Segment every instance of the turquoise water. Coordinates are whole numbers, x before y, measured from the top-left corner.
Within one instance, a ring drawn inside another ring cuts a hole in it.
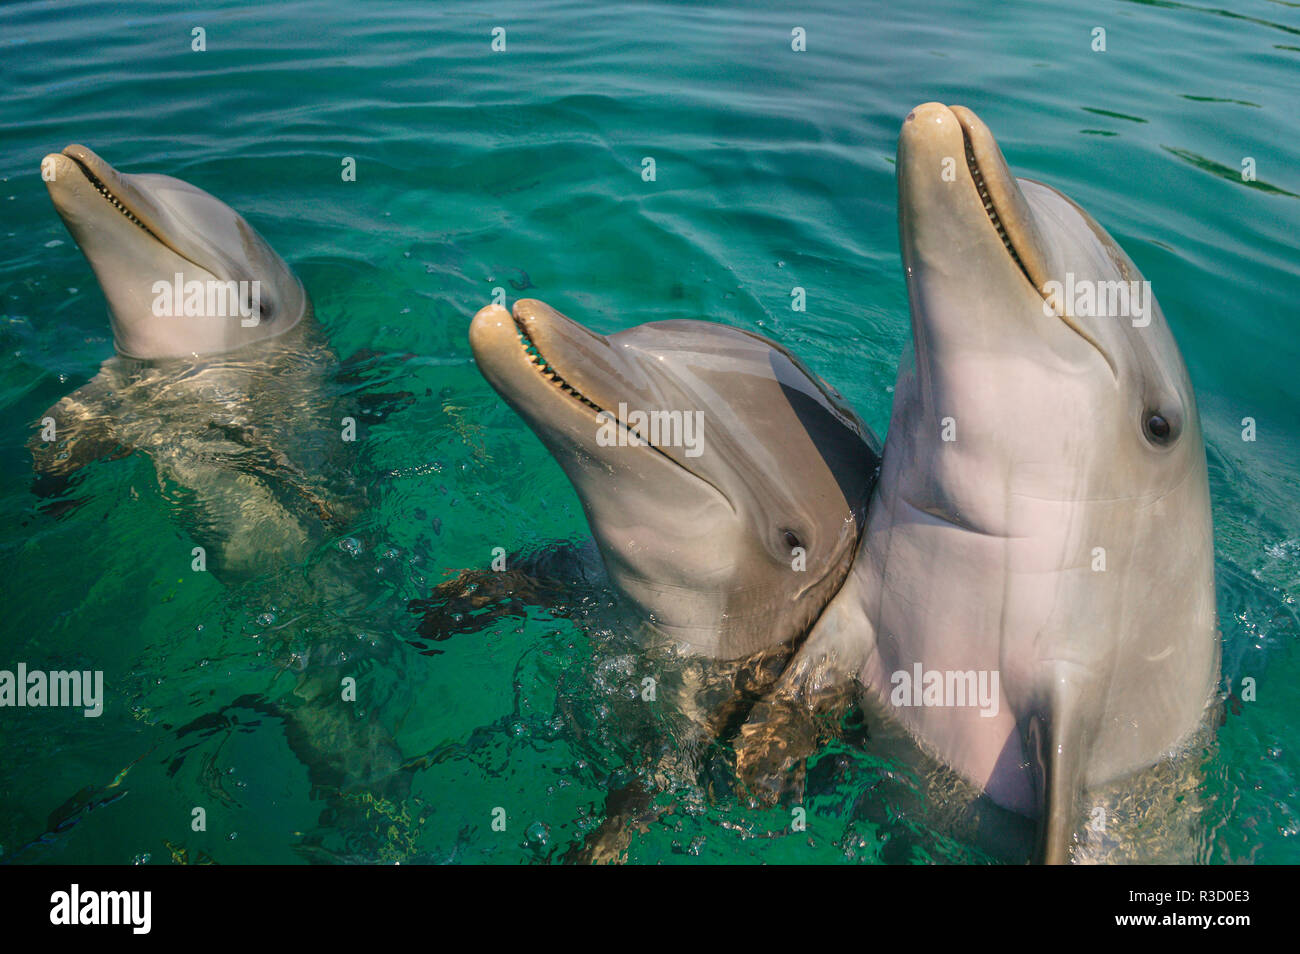
[[[103,669],[107,704],[99,720],[61,709],[0,712],[0,859],[27,862],[391,860],[524,862],[558,858],[580,838],[633,761],[632,747],[590,727],[601,715],[599,633],[541,611],[417,652],[404,603],[490,555],[585,536],[583,513],[560,468],[477,374],[465,338],[469,318],[498,288],[543,299],[602,333],[665,318],[712,318],[773,336],[833,384],[882,436],[908,319],[896,237],[893,154],[900,121],[920,101],[967,104],[990,125],[1015,172],[1054,184],[1092,212],[1151,280],[1190,367],[1204,423],[1214,507],[1224,675],[1239,698],[1249,677],[1258,695],[1233,706],[1207,759],[1200,861],[1300,862],[1300,615],[1300,392],[1295,296],[1300,278],[1300,6],[1280,0],[1241,0],[1231,6],[1151,2],[847,4],[712,10],[683,5],[296,3],[261,8],[218,3],[195,15],[164,4],[18,3],[0,9],[0,184],[3,321],[0,327],[1,666]],[[410,398],[366,425],[353,476],[372,488],[371,507],[312,556],[312,567],[350,560],[371,583],[358,605],[318,605],[282,575],[230,584],[190,571],[184,495],[162,486],[141,454],[93,464],[70,492],[82,505],[59,517],[38,508],[26,443],[44,409],[92,377],[112,351],[102,294],[45,195],[40,157],[80,141],[125,171],[163,172],[192,181],[240,210],[300,274],[339,356],[368,352],[359,390]],[[722,786],[681,788],[660,798],[669,810],[632,841],[632,861],[985,861],[913,798],[907,771],[848,741],[819,755],[806,834],[788,835],[789,811],[751,811]],[[351,664],[362,707],[415,763],[407,793],[325,798],[290,745],[276,706],[295,702],[285,659],[314,644],[358,646]],[[807,313],[790,311],[794,285],[808,289]],[[192,27],[206,28],[207,52],[190,51]],[[356,158],[357,181],[340,181],[341,158]],[[206,807],[207,832],[191,831],[192,807]],[[793,27],[807,29],[807,52],[790,50]],[[1259,440],[1242,441],[1242,418],[1255,418]],[[506,51],[490,50],[493,27],[506,28]],[[1106,52],[1091,49],[1093,27],[1106,29]],[[507,831],[492,830],[493,808],[506,808]],[[640,178],[645,156],[656,159],[657,181]],[[1254,159],[1256,181],[1241,181],[1244,158]]]

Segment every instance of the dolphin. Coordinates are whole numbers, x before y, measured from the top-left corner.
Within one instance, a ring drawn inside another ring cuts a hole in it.
[[[228,205],[185,181],[162,175],[121,173],[85,146],[71,145],[42,161],[42,175],[56,210],[91,265],[107,301],[116,354],[103,363],[97,376],[43,414],[40,435],[30,443],[36,464],[38,492],[47,497],[60,493],[74,473],[91,461],[142,450],[152,459],[160,480],[193,490],[202,527],[222,530],[213,537],[212,571],[241,574],[269,569],[308,552],[321,527],[337,519],[346,494],[330,493],[320,479],[326,460],[340,445],[329,394],[329,377],[337,362],[314,320],[309,294],[282,258]]]
[[[1085,816],[1080,794],[1121,781],[1185,750],[1210,721],[1220,660],[1213,573],[1213,539],[1205,453],[1191,383],[1168,324],[1132,260],[1088,213],[1051,186],[1012,175],[991,132],[970,109],[927,102],[910,112],[901,130],[897,158],[900,245],[911,310],[911,355],[900,364],[879,480],[873,489],[864,535],[850,575],[781,677],[773,695],[806,702],[846,684],[901,722],[924,748],[1004,808],[1037,820],[1037,860],[1066,862]],[[991,704],[971,704],[978,679]],[[740,759],[761,764],[761,751]]]
[[[526,561],[522,579],[514,571],[472,575],[471,586],[449,583],[453,606],[482,599],[555,597],[565,604],[586,605],[592,601],[559,596],[558,578],[613,585],[646,624],[638,650],[658,659],[660,691],[668,696],[672,743],[653,757],[649,773],[658,785],[701,774],[711,739],[732,735],[775,679],[848,574],[865,520],[865,509],[880,457],[880,444],[837,393],[780,345],[749,332],[715,322],[678,320],[649,323],[606,336],[596,334],[542,302],[524,299],[512,309],[491,305],[476,314],[468,332],[475,359],[486,379],[535,432],[561,465],[579,495],[596,546],[551,549]],[[646,779],[609,793],[605,822],[565,857],[573,861],[619,860],[633,832],[659,812]],[[816,729],[773,713],[763,724],[772,734],[804,736]],[[630,658],[616,648],[609,664]],[[625,725],[637,724],[639,714],[629,712]],[[608,706],[627,705],[611,696]]]
[[[493,304],[476,313],[468,332],[475,359],[485,378],[546,444],[576,489],[609,578],[642,611],[655,633],[685,652],[719,660],[737,660],[792,644],[807,632],[847,576],[865,518],[865,508],[879,458],[877,442],[839,395],[778,344],[746,331],[715,322],[677,320],[648,323],[606,336],[596,334],[540,301],[522,299],[510,311]]]
[[[139,452],[149,456],[161,486],[184,491],[183,517],[206,552],[206,570],[229,582],[273,581],[277,599],[300,605],[354,605],[372,591],[371,577],[352,561],[302,563],[364,507],[364,491],[351,475],[341,417],[358,411],[341,398],[340,365],[315,319],[309,294],[288,265],[234,208],[191,184],[165,175],[121,173],[85,146],[72,145],[42,161],[42,174],[55,208],[92,267],[108,305],[115,352],[90,381],[48,409],[31,444],[40,495],[61,495],[75,474],[90,462]],[[306,766],[314,787],[350,796],[355,789],[396,798],[409,790],[410,775],[393,740],[373,716],[359,717],[338,699],[339,657],[355,658],[355,638],[343,647],[308,635],[316,644],[279,653],[277,663],[296,672],[295,688],[279,701],[248,695],[178,731],[178,737],[224,718],[228,710],[250,707],[282,718],[290,747]],[[180,548],[177,559],[190,563],[191,550]]]

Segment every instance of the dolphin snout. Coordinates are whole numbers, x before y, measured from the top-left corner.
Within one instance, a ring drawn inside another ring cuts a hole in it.
[[[960,135],[960,126],[952,111],[944,104],[936,102],[927,102],[912,109],[906,116],[901,134],[904,139],[915,139],[928,136],[939,138],[950,136],[954,130]]]

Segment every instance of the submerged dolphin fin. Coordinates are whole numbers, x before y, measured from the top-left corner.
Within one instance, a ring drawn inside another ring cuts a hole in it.
[[[45,441],[41,433],[34,434],[27,444],[33,459],[35,477],[32,487],[33,493],[45,500],[61,496],[67,491],[70,480],[84,467],[95,460],[117,459],[131,453],[132,447],[123,444],[113,424],[112,409],[115,403],[114,384],[102,371],[80,388],[58,401],[41,415],[41,422],[53,421],[55,432],[54,441]]]
[[[1057,674],[1041,701],[1022,722],[1022,738],[1034,780],[1038,814],[1034,862],[1041,864],[1068,864],[1071,859],[1071,849],[1079,816],[1079,799],[1085,779],[1090,733],[1087,720],[1081,716],[1091,708],[1082,704],[1083,694],[1077,684],[1067,676]]]

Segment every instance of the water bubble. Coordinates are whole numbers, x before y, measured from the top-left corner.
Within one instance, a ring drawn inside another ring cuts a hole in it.
[[[545,847],[549,842],[549,827],[540,821],[536,821],[527,828],[526,835],[526,840],[529,846],[538,848]]]
[[[271,612],[264,612],[256,618],[257,623],[262,626],[269,626],[276,622],[277,616]]]
[[[349,537],[339,541],[338,545],[341,550],[355,557],[362,552],[362,545],[360,541],[354,537]]]

